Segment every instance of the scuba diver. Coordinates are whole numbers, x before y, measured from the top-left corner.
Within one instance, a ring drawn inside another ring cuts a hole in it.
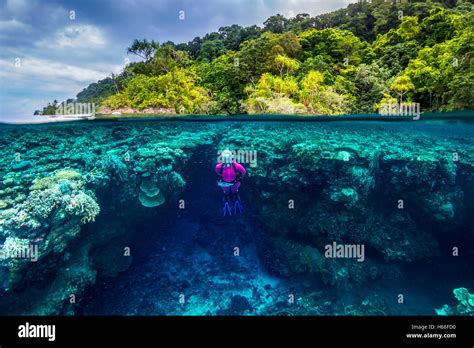
[[[238,191],[240,186],[240,179],[243,178],[246,173],[245,168],[240,164],[234,161],[233,155],[231,151],[226,149],[221,154],[222,161],[216,165],[215,170],[216,174],[220,176],[218,184],[222,189],[224,194],[223,199],[224,206],[223,211],[224,216],[228,215],[232,217],[232,210],[234,215],[236,215],[237,211],[242,215],[242,208],[240,198]]]

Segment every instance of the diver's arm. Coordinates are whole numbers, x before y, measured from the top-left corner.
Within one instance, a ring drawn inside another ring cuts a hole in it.
[[[216,174],[220,175],[221,168],[223,164],[224,163],[220,163],[216,165],[215,170]]]
[[[237,163],[235,163],[235,169],[240,173],[240,177],[242,177],[246,174],[246,170],[245,169],[241,164]]]

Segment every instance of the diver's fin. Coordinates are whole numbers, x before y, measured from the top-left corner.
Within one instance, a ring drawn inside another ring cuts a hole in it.
[[[235,216],[237,214],[237,210],[241,215],[243,213],[243,209],[241,204],[240,197],[241,196],[237,195],[235,200],[234,203],[234,214]]]
[[[224,204],[223,211],[223,216],[225,217],[227,215],[232,216],[231,208],[229,203],[227,200]]]

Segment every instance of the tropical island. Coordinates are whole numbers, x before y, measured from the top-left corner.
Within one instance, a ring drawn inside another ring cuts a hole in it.
[[[474,109],[474,69],[473,65],[474,45],[474,6],[467,0],[447,1],[392,1],[374,0],[355,3],[333,12],[313,17],[304,13],[288,18],[278,14],[266,19],[262,28],[256,25],[245,27],[234,24],[186,43],[158,42],[153,39],[135,39],[126,52],[141,60],[125,66],[122,72],[91,84],[66,102],[95,103],[100,114],[165,115],[191,114],[214,115],[260,114],[331,115],[375,113],[386,103],[418,103],[423,111],[445,111]],[[57,113],[60,103],[55,101],[34,114],[52,115]]]
[[[357,122],[362,117],[392,116],[391,104],[413,106],[412,112],[473,115],[473,8],[469,1],[374,1],[353,4],[344,9],[314,17],[305,14],[270,17],[261,28],[233,25],[181,45],[134,33],[116,45],[96,46],[95,50],[77,58],[99,68],[97,51],[107,46],[107,70],[128,45],[130,61],[118,75],[95,74],[83,80],[69,78],[57,86],[57,73],[46,86],[31,78],[31,97],[48,95],[39,105],[58,96],[50,93],[70,85],[79,90],[98,79],[70,100],[52,102],[33,123],[0,125],[0,279],[0,315],[155,316],[247,316],[378,316],[474,315],[474,280],[472,276],[474,229],[471,217],[474,207],[474,122],[468,119],[413,122]],[[247,170],[230,213],[218,168],[225,149]],[[144,2],[129,3],[117,13],[111,13],[116,3],[104,2],[99,10],[95,3],[78,9],[78,13],[103,13],[112,18],[118,13],[128,13],[123,21],[143,23]],[[47,78],[56,72],[39,64],[33,69],[20,69],[1,105],[19,90],[16,82],[40,67]],[[97,112],[98,121],[49,124]],[[29,8],[27,13],[46,13],[52,6]],[[87,30],[68,43],[76,43],[92,32]],[[114,26],[114,40],[120,35],[121,21]],[[103,17],[84,20],[103,25]],[[265,16],[283,11],[272,9],[268,5]],[[58,99],[63,100],[76,93],[67,91]],[[249,5],[247,1],[236,1],[234,6]],[[70,44],[60,51],[70,55]],[[60,33],[70,33],[68,24]],[[80,68],[75,76],[89,70]]]

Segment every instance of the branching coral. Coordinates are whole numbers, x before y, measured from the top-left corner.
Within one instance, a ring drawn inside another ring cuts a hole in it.
[[[23,205],[23,209],[27,212],[33,217],[38,217],[43,219],[47,219],[54,209],[58,208],[61,203],[63,196],[60,190],[56,188],[50,188],[42,190],[36,190],[32,191]]]
[[[1,248],[1,254],[0,256],[7,257],[10,255],[16,255],[19,253],[21,254],[26,249],[30,246],[30,242],[28,239],[24,239],[13,237],[7,237],[3,244]]]
[[[95,221],[95,217],[99,214],[100,210],[99,206],[93,198],[87,194],[83,192],[79,192],[78,194],[74,195],[66,206],[65,211],[72,215],[76,215],[81,217],[81,223],[83,224]]]
[[[38,190],[44,190],[52,188],[57,183],[62,180],[73,183],[75,187],[83,186],[83,179],[82,175],[78,172],[74,170],[60,170],[52,175],[40,179],[35,182],[30,188],[31,191]]]
[[[62,208],[68,214],[72,216],[81,216],[80,220],[82,224],[93,221],[100,211],[100,209],[94,198],[83,191],[84,184],[84,180],[82,176],[79,172],[71,170],[62,170],[51,176],[40,179],[31,187],[32,190],[22,207],[30,216],[38,218],[46,219],[55,211]]]

